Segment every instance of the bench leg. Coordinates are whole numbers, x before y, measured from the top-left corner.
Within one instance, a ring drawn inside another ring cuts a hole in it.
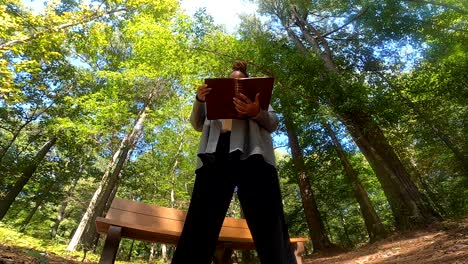
[[[304,243],[302,242],[297,242],[292,244],[294,250],[294,254],[296,259],[297,264],[301,264],[303,263],[303,259],[302,256],[305,250]]]
[[[113,264],[115,261],[116,256],[121,238],[121,232],[122,228],[117,226],[110,226],[107,234],[104,246],[99,263],[100,264]]]

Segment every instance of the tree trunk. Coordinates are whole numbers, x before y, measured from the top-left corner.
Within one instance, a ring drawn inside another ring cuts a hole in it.
[[[330,228],[330,225],[328,215],[326,211],[321,214],[321,216],[322,222],[325,228],[327,234],[330,234],[332,232]],[[334,242],[332,241],[331,241],[332,243]]]
[[[156,251],[156,243],[151,243],[150,252],[150,253],[149,257],[148,262],[152,262],[150,261],[154,260]]]
[[[327,122],[320,123],[325,129],[327,133],[331,138],[336,151],[345,171],[345,175],[350,183],[357,201],[360,206],[361,213],[363,217],[371,243],[384,238],[388,235],[369,198],[360,181],[357,173],[352,166],[343,148],[331,126]],[[316,100],[311,100],[311,103],[317,108],[321,107]]]
[[[110,208],[113,201],[117,193],[118,189],[118,183],[120,182],[117,182],[114,187],[106,202],[105,207],[102,214],[101,215],[105,216]]]
[[[356,113],[344,113],[345,119],[345,123],[348,123],[348,128],[356,143],[376,173],[389,202],[395,219],[396,227],[401,230],[410,230],[413,228],[421,227],[440,219],[439,215],[430,205],[426,203],[422,193],[420,193],[416,186],[411,180],[409,175],[394,151],[387,141],[382,131],[371,121],[367,115],[361,116]]]
[[[92,224],[96,217],[96,211],[99,206],[103,208],[107,200],[103,198],[107,195],[103,192],[111,192],[113,188],[112,183],[117,180],[112,178],[116,176],[114,172],[110,173],[109,171],[106,171],[101,180],[91,200],[85,213],[82,218],[78,227],[74,235],[67,248],[68,251],[74,251],[76,248],[83,235],[84,231],[88,229],[87,226]],[[127,144],[121,144],[121,148],[113,155],[118,154],[125,150],[121,149]],[[123,160],[121,155],[119,160]],[[114,165],[112,160],[110,165]],[[129,148],[126,145],[125,148]]]
[[[342,224],[345,238],[346,247],[348,248],[352,247],[353,244],[351,239],[349,235],[349,227],[344,216],[342,211],[341,210],[337,210],[339,211],[339,215],[341,222],[341,226]]]
[[[36,107],[32,113],[27,119],[26,117],[26,121],[14,131],[12,139],[7,143],[6,147],[2,148],[0,152],[0,163],[10,148],[16,140],[19,135],[23,129],[38,118],[50,108],[53,104],[52,102],[49,106],[45,107],[38,112],[39,108]]]
[[[103,189],[95,205],[95,207],[85,229],[82,240],[84,245],[89,249],[94,249],[98,241],[99,235],[96,231],[95,221],[98,216],[104,216],[104,212],[106,208],[106,206],[111,204],[114,196],[111,194],[117,192],[118,185],[118,181],[120,177],[120,173],[123,167],[129,156],[128,154],[130,146],[126,145],[122,151],[118,161],[111,175],[108,179],[108,182]]]
[[[90,201],[90,202],[79,224],[74,233],[74,234],[67,247],[67,251],[75,251],[78,244],[85,230],[86,226],[90,220],[92,216],[99,196],[101,192],[105,182],[107,179],[108,175],[105,174],[102,179],[98,186],[98,187]]]
[[[307,223],[309,228],[309,232],[312,242],[314,252],[318,252],[336,247],[330,241],[323,224],[309,180],[305,166],[303,154],[299,142],[296,130],[292,121],[289,117],[285,117],[285,123],[290,147],[291,147],[293,162],[298,175],[298,179],[301,196]]]
[[[410,230],[410,229],[424,226],[441,218],[430,205],[424,202],[422,195],[410,179],[409,175],[405,169],[381,130],[372,120],[368,113],[364,112],[359,108],[355,108],[351,110],[342,110],[341,104],[337,98],[329,98],[336,113],[340,115],[357,145],[368,161],[375,172],[381,184],[389,202],[394,216],[397,228],[401,230]],[[314,49],[315,54],[322,60],[326,68],[330,74],[336,74],[340,72],[332,60],[332,55],[327,42],[323,37],[316,29],[297,13],[293,6],[290,11],[304,37],[307,41]],[[288,34],[295,40],[296,45],[299,45],[299,50],[305,50],[300,40],[292,30],[288,30]],[[305,56],[311,56],[308,52]]]
[[[82,218],[78,227],[74,235],[67,248],[68,251],[74,251],[82,237],[85,230],[90,230],[87,234],[86,246],[90,246],[92,243],[91,238],[94,238],[95,231],[94,222],[98,214],[97,213],[103,214],[102,213],[110,195],[116,184],[124,164],[128,157],[128,152],[134,148],[143,130],[143,124],[148,110],[154,94],[154,89],[148,96],[144,107],[140,112],[131,132],[125,136],[120,145],[119,148],[114,155],[105,172],[98,187],[95,192],[85,213]],[[118,160],[117,164],[114,163]]]
[[[369,237],[370,241],[374,242],[380,239],[387,237],[387,232],[376,212],[369,198],[367,193],[364,189],[358,177],[357,173],[352,166],[344,151],[342,146],[330,125],[326,123],[322,123],[325,129],[331,138],[333,143],[334,143],[335,149],[345,170],[345,175],[351,184],[356,199],[360,206],[360,208],[366,227]]]
[[[167,259],[167,245],[165,244],[161,244],[161,256],[164,261],[168,260]]]
[[[94,225],[94,221],[91,221],[90,225],[86,228],[88,228],[85,233],[84,240],[82,241],[86,241],[91,249],[92,249],[95,254],[96,252],[99,240],[101,236],[96,230],[96,226]],[[117,181],[112,191],[106,201],[104,209],[103,208],[102,213],[99,207],[96,211],[95,216],[105,216],[110,208],[113,201],[116,195],[118,188],[118,183]],[[129,158],[131,155],[130,153]]]
[[[74,251],[86,230],[86,246],[91,246],[92,242],[94,239],[94,234],[92,226],[94,226],[94,222],[97,216],[98,212],[102,213],[108,198],[111,192],[114,188],[117,181],[118,176],[125,160],[126,160],[126,155],[128,152],[128,145],[124,143],[124,148],[121,143],[122,149],[118,149],[117,153],[121,153],[120,157],[115,169],[111,172],[113,173],[108,172],[104,174],[98,187],[95,192],[85,213],[82,218],[78,227],[74,235],[67,248],[68,251]]]
[[[180,141],[178,148],[175,154],[174,155],[174,160],[171,162],[172,164],[168,171],[172,176],[171,183],[172,185],[170,194],[171,208],[174,208],[175,202],[175,196],[176,172],[179,162],[179,158],[180,154],[182,151],[184,141],[184,137],[181,137],[179,141]],[[165,244],[161,244],[161,254],[163,261],[167,261],[168,257],[167,254],[168,250],[168,246]]]
[[[127,256],[126,261],[131,261],[132,254],[135,241],[136,240],[132,240],[131,246],[130,247],[129,252]]]
[[[83,165],[81,165],[80,168],[78,177],[73,181],[72,185],[68,191],[65,199],[62,203],[58,212],[54,225],[51,230],[51,237],[53,240],[56,236],[59,227],[65,216],[66,209],[75,189],[82,171]]]
[[[41,206],[45,200],[48,193],[48,192],[41,195],[36,199],[36,203],[34,208],[32,209],[28,215],[21,224],[21,226],[19,230],[19,232],[23,233],[33,217],[37,211]]]
[[[413,180],[417,185],[426,195],[422,197],[427,197],[428,201],[427,202],[431,204],[437,211],[442,217],[448,214],[440,203],[437,197],[436,193],[434,193],[433,189],[426,180],[421,174],[416,165],[414,160],[408,156],[406,152],[403,150],[398,151],[398,148],[397,153],[402,159],[411,169],[413,177]]]
[[[54,135],[49,141],[42,146],[28,166],[24,169],[22,174],[20,178],[16,182],[12,189],[8,192],[4,199],[0,201],[0,220],[2,220],[13,203],[18,195],[22,190],[29,180],[33,175],[40,163],[44,158],[49,150],[55,145],[57,139]]]
[[[13,144],[16,140],[16,139],[19,135],[22,130],[28,123],[26,123],[22,125],[13,133],[13,136],[11,140],[9,141],[5,147],[1,149],[0,154],[0,162],[1,162],[4,156],[5,156],[9,149]]]

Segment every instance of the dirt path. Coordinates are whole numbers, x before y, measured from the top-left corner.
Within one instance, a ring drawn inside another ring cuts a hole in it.
[[[393,235],[385,240],[372,244],[367,245],[349,252],[336,255],[322,255],[320,254],[308,256],[305,261],[306,264],[365,264],[383,263],[388,264],[394,263],[423,264],[468,264],[468,218],[453,222],[444,222],[435,224],[423,230],[407,232]]]
[[[399,263],[410,264],[468,264],[468,218],[457,221],[450,221],[435,224],[423,230],[407,232],[393,235],[385,240],[372,244],[367,245],[349,252],[335,255],[316,254],[305,258],[304,264],[374,264],[378,263],[393,264]],[[69,259],[49,253],[40,252],[33,249],[11,246],[0,245],[0,264],[39,263],[71,263],[75,264],[82,263],[78,260]]]
[[[66,263],[75,264],[81,263],[80,262],[58,256],[54,254],[50,253],[42,252],[32,249],[20,247],[12,246],[8,246],[0,245],[0,264],[46,264],[62,264]]]

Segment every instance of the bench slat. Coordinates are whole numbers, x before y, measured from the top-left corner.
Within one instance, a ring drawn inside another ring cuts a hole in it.
[[[115,209],[138,213],[139,214],[145,214],[158,217],[163,217],[171,219],[184,221],[186,214],[184,211],[176,209],[146,204],[144,203],[126,200],[118,198],[115,198],[112,203],[110,208]]]
[[[106,216],[106,219],[110,220],[119,225],[123,225],[130,224],[134,225],[143,226],[146,230],[151,231],[152,229],[159,230],[161,226],[166,230],[181,232],[184,224],[183,220],[178,220],[170,219],[162,217],[153,216],[131,212],[114,209],[111,210],[109,210]]]
[[[107,219],[100,217],[96,218],[96,223],[97,231],[102,234],[106,235],[108,230],[111,225],[116,226],[122,226],[122,237],[138,240],[142,240],[152,242],[158,242],[172,244],[176,244],[181,233],[163,229],[156,229],[148,230],[143,226],[128,224],[121,225],[112,220]]]
[[[185,222],[186,212],[172,208],[168,208],[131,201],[118,198],[115,198],[112,203],[108,213],[105,217],[112,219],[114,217],[108,216],[113,210],[111,209],[115,209],[123,211],[133,212],[137,214],[142,214],[150,216],[165,218]],[[248,229],[248,225],[244,219],[239,219],[228,217],[226,217],[223,222],[223,226],[228,226],[235,227],[244,228]]]

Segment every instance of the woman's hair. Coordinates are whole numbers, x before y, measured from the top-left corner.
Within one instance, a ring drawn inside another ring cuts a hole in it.
[[[249,76],[247,72],[247,62],[239,60],[240,61],[237,61],[233,64],[232,69],[234,71],[238,71],[242,72],[247,78]]]

